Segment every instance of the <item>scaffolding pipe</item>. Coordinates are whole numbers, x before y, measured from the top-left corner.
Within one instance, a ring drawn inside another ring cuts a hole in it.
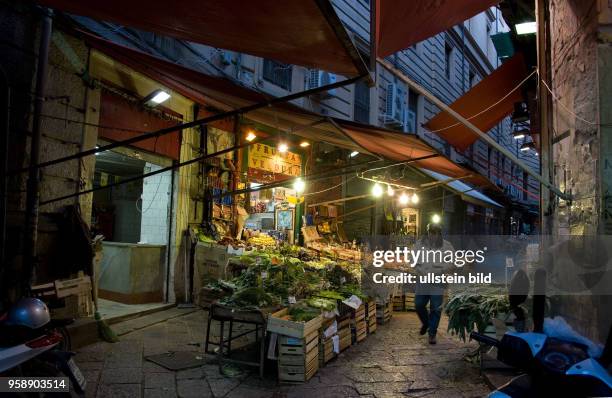
[[[28,168],[21,169],[10,172],[10,174],[16,174],[30,170],[34,170],[72,160],[78,159],[98,153],[133,144],[147,139],[156,138],[181,130],[203,125],[231,117],[240,115],[277,104],[291,101],[296,99],[332,89],[352,84],[368,76],[369,75],[361,75],[349,79],[323,86],[318,87],[281,97],[275,97],[261,102],[193,121],[165,128],[152,132],[140,135],[124,140],[116,142],[56,159],[32,165]]]
[[[546,179],[529,167],[508,150],[486,134],[468,120],[427,90],[399,71],[385,60],[379,58],[378,62],[387,69],[395,74],[411,88],[431,101],[440,109],[446,112],[477,135],[489,145],[507,157],[516,164],[523,170],[553,192],[559,197],[565,200],[571,200],[571,195],[563,192]]]
[[[28,175],[26,195],[26,206],[24,240],[25,274],[23,281],[25,290],[29,290],[37,260],[37,247],[40,189],[40,170],[37,165],[40,161],[40,150],[42,134],[41,129],[41,116],[48,75],[48,60],[52,28],[52,10],[45,8],[41,8],[42,13],[35,93],[34,110],[32,121],[32,131],[30,147],[30,166],[23,171],[28,170]]]

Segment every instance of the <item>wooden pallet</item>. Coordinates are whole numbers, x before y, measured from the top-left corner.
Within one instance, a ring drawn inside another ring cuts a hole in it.
[[[308,381],[316,372],[319,368],[319,331],[315,330],[304,338],[299,338],[283,335],[279,336],[278,375],[279,381],[285,383],[287,382],[292,383]]]

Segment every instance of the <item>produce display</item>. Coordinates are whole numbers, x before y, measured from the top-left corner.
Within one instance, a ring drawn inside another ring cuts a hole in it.
[[[250,237],[247,242],[252,245],[259,246],[275,246],[276,244],[276,240],[268,235],[266,234],[258,234],[260,235]]]
[[[316,259],[304,249],[296,246],[285,245],[281,247],[250,251],[235,259],[241,264],[240,273],[229,280],[219,280],[209,284],[206,288],[218,290],[227,295],[219,301],[222,304],[242,309],[264,309],[290,305],[288,316],[295,321],[306,322],[324,311],[335,311],[338,300],[342,300],[354,295],[366,299],[359,287],[359,266],[345,261],[336,262],[326,258]]]

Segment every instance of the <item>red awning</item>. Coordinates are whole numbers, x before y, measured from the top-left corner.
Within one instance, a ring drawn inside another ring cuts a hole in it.
[[[416,135],[392,131],[376,127],[347,121],[337,120],[338,124],[348,136],[352,140],[367,151],[395,161],[400,161],[424,157],[432,155],[439,155],[423,160],[415,161],[412,165],[423,168],[429,169],[453,178],[458,178],[475,184],[479,186],[491,185],[490,181],[482,176],[457,164],[440,153]]]
[[[323,141],[341,148],[378,155],[390,160],[401,161],[431,155],[437,156],[415,162],[415,166],[426,168],[454,178],[472,176],[462,181],[469,181],[481,185],[486,185],[487,180],[477,174],[458,165],[442,155],[437,150],[415,135],[396,132],[382,128],[338,119],[332,119],[309,111],[289,103],[285,103],[251,112],[244,116],[249,119],[264,124],[286,130],[298,128],[293,134],[300,136],[312,141]],[[223,110],[234,109],[266,100],[265,95],[238,85],[225,78],[210,76],[158,58],[99,38],[85,33],[85,39],[89,45],[120,63],[158,82],[203,106],[211,105]],[[299,128],[316,122],[318,123],[308,128]]]
[[[241,52],[286,63],[321,69],[348,76],[366,73],[367,68],[361,59],[328,0],[257,0],[234,0],[230,1],[208,0],[166,2],[145,0],[38,0],[43,4],[66,12],[120,24],[160,34],[224,49]]]
[[[439,0],[435,1],[427,0],[376,0],[376,40],[378,57],[385,57],[404,49],[446,30],[462,22],[500,2],[500,0]]]
[[[508,60],[492,73],[481,81],[469,91],[449,106],[468,120],[482,131],[487,132],[513,111],[515,102],[523,101],[521,88],[514,90],[528,75],[522,54],[518,53]],[[426,128],[442,137],[447,142],[459,150],[464,151],[477,140],[479,136],[446,112],[442,111],[425,124]]]

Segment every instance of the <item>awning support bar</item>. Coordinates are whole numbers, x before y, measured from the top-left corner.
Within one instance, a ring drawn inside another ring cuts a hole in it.
[[[463,124],[491,146],[507,157],[522,169],[561,198],[565,200],[571,200],[571,195],[563,192],[542,176],[530,168],[513,154],[490,137],[461,115],[420,85],[409,78],[386,61],[378,57],[377,62],[396,75],[400,79],[413,89],[430,100],[438,107],[449,114],[459,122]]]
[[[264,101],[208,117],[177,125],[144,134],[96,148],[76,153],[75,154],[29,166],[29,167],[16,170],[8,173],[10,175],[26,172],[32,168],[41,168],[85,157],[116,148],[133,144],[147,139],[156,138],[181,130],[191,128],[235,116],[247,113],[276,104],[288,102],[296,99],[332,89],[349,85],[369,76],[370,75],[361,75],[334,83],[291,94],[281,97],[274,97]]]

